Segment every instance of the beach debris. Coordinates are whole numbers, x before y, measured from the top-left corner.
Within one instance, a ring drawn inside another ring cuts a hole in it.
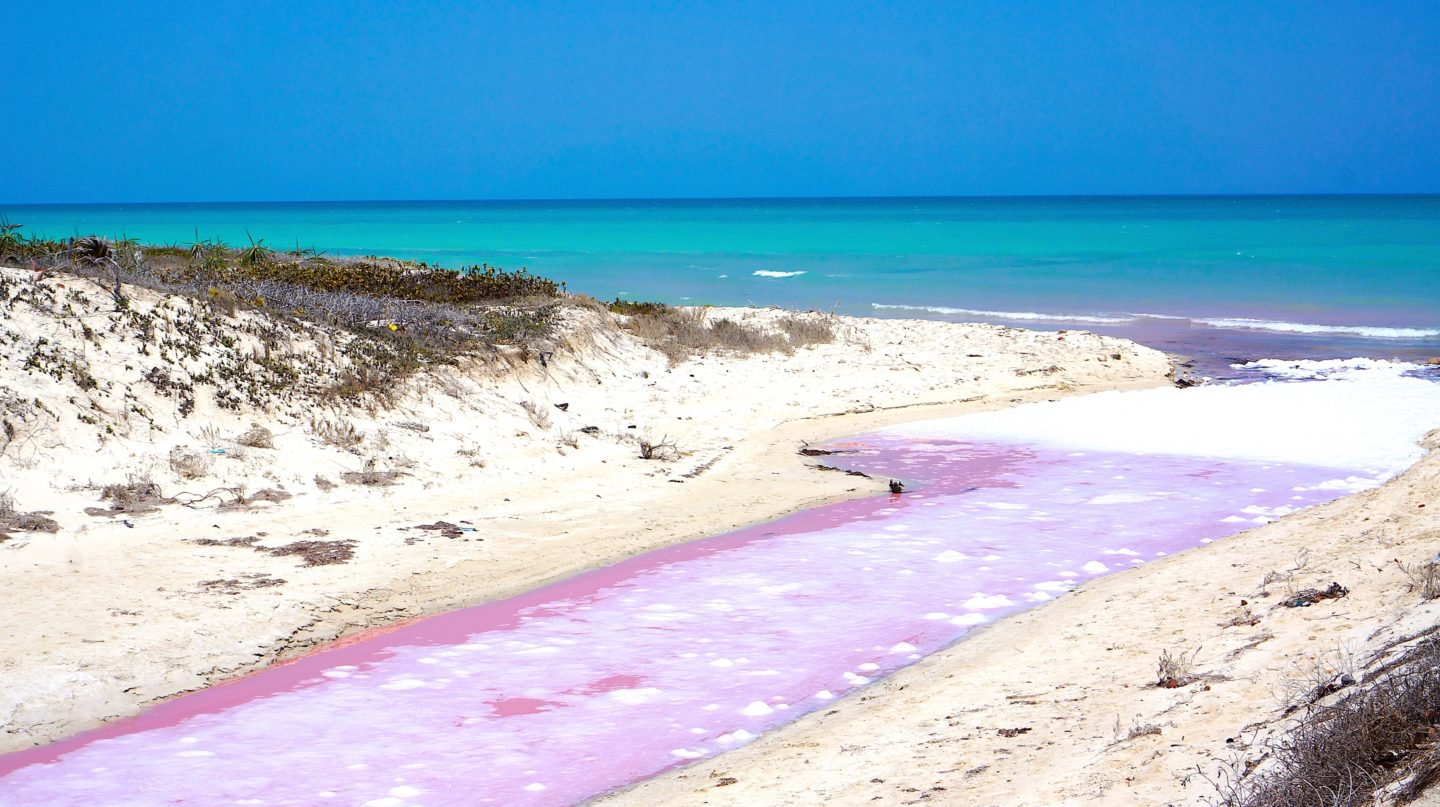
[[[1341,598],[1347,596],[1350,590],[1337,582],[1333,582],[1330,586],[1324,590],[1314,589],[1305,589],[1298,592],[1282,601],[1281,605],[1292,608],[1301,607],[1308,607],[1324,600]]]
[[[570,404],[567,402],[553,404],[555,408],[563,412],[568,411]]]
[[[809,457],[818,456],[828,456],[843,452],[833,450],[816,448],[811,448],[808,443],[796,452],[800,455]]]
[[[848,469],[843,469],[838,467],[822,464],[817,464],[813,466],[816,470],[827,471],[842,472],[847,475],[865,478],[871,478],[870,475],[858,470]]]
[[[280,586],[286,584],[287,580],[273,577],[267,573],[241,574],[238,578],[208,580],[199,582],[198,587],[206,592],[230,595],[236,595],[244,591]]]
[[[277,547],[255,546],[256,551],[277,557],[294,555],[301,558],[305,567],[340,564],[351,560],[354,556],[354,548],[357,543],[353,540],[346,539],[328,541],[316,540],[300,541]]]
[[[1030,727],[1019,727],[1015,728],[1001,728],[996,731],[1002,737],[1011,738],[1028,733],[1033,729]]]
[[[592,435],[596,435],[600,433],[599,427],[593,426],[585,426],[578,429],[582,433]]]
[[[464,527],[441,520],[430,524],[417,525],[414,529],[427,530],[439,532],[443,537],[450,538],[456,538],[461,537],[466,532],[474,532],[476,528],[472,527]]]
[[[43,511],[21,512],[16,509],[12,498],[7,494],[0,493],[0,544],[10,538],[7,532],[11,530],[29,532],[43,532],[54,533],[60,530],[59,523],[49,517],[53,511]]]
[[[901,480],[889,479],[888,486],[890,493],[897,495],[903,493],[906,484]]]
[[[165,497],[159,486],[147,477],[131,476],[126,482],[107,485],[101,489],[101,500],[110,502],[110,507],[106,509],[91,507],[84,510],[85,514],[93,516],[141,515],[157,511],[161,505],[174,503],[175,499]]]

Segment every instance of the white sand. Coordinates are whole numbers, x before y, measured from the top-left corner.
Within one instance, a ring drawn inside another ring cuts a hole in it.
[[[37,283],[50,302],[37,309],[23,298],[38,293],[32,273],[0,268],[11,290],[0,297],[0,421],[0,491],[9,490],[20,510],[52,510],[58,534],[16,532],[0,546],[0,725],[0,751],[48,741],[367,628],[505,596],[653,548],[726,530],[825,501],[872,492],[883,482],[809,470],[795,452],[803,443],[914,419],[1095,390],[1162,384],[1169,367],[1164,355],[1115,338],[924,321],[841,319],[841,340],[790,355],[708,356],[674,366],[609,323],[610,315],[582,308],[547,362],[494,362],[439,369],[404,389],[393,409],[321,408],[303,399],[222,409],[211,386],[196,385],[194,412],[182,414],[184,394],[163,394],[147,376],[156,366],[180,379],[235,360],[252,367],[254,315],[232,319],[193,356],[183,348],[191,303],[131,289],[133,311],[155,329],[143,340],[135,316],[116,314],[106,294],[90,282],[55,276]],[[103,507],[97,487],[139,475],[154,478],[167,496],[216,494],[189,507],[176,503],[146,515],[90,516],[84,508]],[[344,564],[309,567],[244,546],[202,546],[194,540],[233,538],[272,548],[304,540],[354,540],[354,558]],[[288,337],[293,350],[334,373],[336,334],[316,330]],[[362,439],[347,450],[312,435],[315,418],[351,425]],[[639,459],[636,436],[671,439],[683,453],[674,463]],[[240,508],[216,508],[240,490],[280,489],[294,497]],[[274,449],[244,448],[232,440],[256,422],[274,432]],[[389,488],[343,483],[340,474],[364,471],[403,473]],[[198,477],[181,479],[168,460],[174,448],[199,454]],[[412,527],[441,519],[475,529],[454,540]],[[729,310],[711,315],[771,320],[779,311]]]

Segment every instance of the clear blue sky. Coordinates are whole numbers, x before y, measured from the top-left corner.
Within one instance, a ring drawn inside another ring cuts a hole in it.
[[[9,202],[1288,192],[1440,192],[1440,3],[1199,1],[850,3],[372,2],[10,2],[3,7],[0,201]]]

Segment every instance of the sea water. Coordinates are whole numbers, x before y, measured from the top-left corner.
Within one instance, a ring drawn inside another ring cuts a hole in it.
[[[1206,358],[1211,371],[1237,359],[1379,357],[1424,358],[1440,355],[1440,196],[1280,197],[1009,198],[724,200],[0,206],[0,215],[31,233],[56,237],[92,233],[168,244],[212,240],[243,246],[255,238],[276,249],[313,248],[332,255],[389,254],[453,267],[484,262],[511,268],[525,267],[601,299],[626,298],[693,304],[787,306],[862,315],[991,321],[1022,326],[1095,330]]]
[[[1267,382],[1101,394],[897,427],[832,445],[831,464],[910,481],[910,492],[830,505],[743,530],[655,552],[511,599],[430,618],[179,699],[70,741],[0,758],[0,804],[92,805],[229,804],[286,805],[571,804],[694,759],[723,752],[932,653],[1007,613],[1059,598],[1085,579],[1144,564],[1386,480],[1420,456],[1419,437],[1440,423],[1440,384],[1420,379],[1415,365],[1362,361],[1274,364]]]

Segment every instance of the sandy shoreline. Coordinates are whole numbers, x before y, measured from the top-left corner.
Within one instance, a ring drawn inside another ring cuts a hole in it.
[[[812,713],[745,746],[596,800],[597,804],[964,804],[968,805],[1215,804],[1219,786],[1247,761],[1261,759],[1289,725],[1287,709],[1316,687],[1348,674],[1360,680],[1394,655],[1389,646],[1430,629],[1440,617],[1440,601],[1424,600],[1395,562],[1422,563],[1435,554],[1440,535],[1440,435],[1438,430],[1427,437],[1425,458],[1382,487],[1342,498],[1204,546],[1088,582],[1061,598],[999,621],[822,712]],[[1162,651],[1194,655],[1196,682],[1173,690],[1155,686],[1157,660]],[[1349,596],[1306,608],[1280,608],[1287,592],[1334,583],[1348,587]]]
[[[670,368],[665,359],[615,328],[593,327],[542,365],[443,369],[389,409],[224,408],[197,391],[191,414],[144,376],[156,362],[138,339],[88,339],[76,323],[11,302],[0,325],[12,342],[0,380],[8,401],[44,403],[0,455],[0,468],[19,510],[49,510],[62,529],[56,534],[16,532],[0,546],[0,579],[8,593],[0,622],[2,750],[15,750],[62,737],[365,629],[513,594],[639,553],[877,489],[884,482],[810,470],[796,451],[802,444],[905,421],[1081,392],[1162,384],[1170,365],[1159,352],[1081,332],[1040,332],[924,321],[842,319],[840,340],[787,355],[705,356]],[[152,477],[165,493],[278,490],[290,497],[218,508],[228,495],[139,514],[85,515],[85,507],[103,507],[96,488],[138,475]],[[27,347],[41,334],[97,382],[90,386],[23,367]],[[640,460],[634,434],[673,439],[684,455],[672,463]],[[289,551],[302,541],[354,556],[333,565],[309,566]],[[136,307],[175,322],[187,304],[136,290]],[[341,448],[316,434],[317,418],[353,427],[357,442]],[[240,447],[233,437],[257,423],[274,433],[274,449]],[[186,478],[169,459],[176,448],[206,460],[199,475]],[[442,520],[474,529],[454,538],[414,527]],[[779,311],[729,310],[711,314],[764,322]],[[92,326],[107,321],[103,296],[89,287],[90,302]],[[372,472],[396,474],[393,485],[365,484]],[[202,360],[222,348],[201,345]]]

